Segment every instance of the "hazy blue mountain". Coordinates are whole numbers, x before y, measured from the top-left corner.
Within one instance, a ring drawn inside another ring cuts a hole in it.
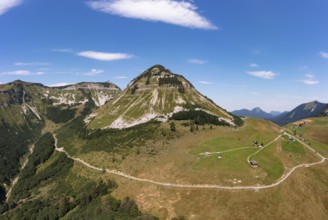
[[[234,114],[238,116],[245,117],[252,117],[266,119],[270,119],[274,117],[275,116],[262,110],[261,108],[257,107],[251,110],[246,109],[236,110],[232,112]]]
[[[291,111],[282,114],[272,119],[272,121],[278,124],[279,125],[283,125],[297,121],[306,118],[314,117],[319,116],[323,116],[327,115],[328,104],[321,103],[317,101],[312,101],[314,102],[305,103],[298,106]]]

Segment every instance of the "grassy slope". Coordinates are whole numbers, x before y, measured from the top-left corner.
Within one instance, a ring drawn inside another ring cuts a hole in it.
[[[327,161],[323,164],[309,168],[302,168],[293,173],[286,181],[277,187],[258,191],[239,191],[174,189],[133,182],[118,178],[123,183],[116,192],[117,197],[121,197],[123,192],[129,192],[144,210],[148,210],[164,219],[170,217],[179,215],[184,216],[188,219],[261,219],[265,218],[276,219],[328,219],[328,199],[327,195],[328,187],[328,172]],[[259,176],[259,181],[262,177],[263,184],[267,184],[279,178],[286,167],[288,169],[302,163],[312,162],[320,160],[313,153],[296,142],[289,141],[288,137],[283,136],[281,140],[266,148],[254,157],[260,164],[260,169],[252,169],[247,166],[245,159],[254,150],[248,149],[226,153],[222,153],[222,159],[218,160],[214,155],[207,158],[198,156],[203,151],[223,151],[235,146],[247,143],[257,137],[266,142],[277,135],[280,128],[267,122],[261,122],[256,119],[246,119],[246,126],[236,131],[216,127],[213,131],[208,130],[202,133],[188,135],[183,141],[169,142],[168,149],[163,151],[153,159],[143,159],[143,166],[138,166],[140,160],[127,160],[126,163],[132,163],[129,169],[139,167],[145,169],[141,175],[150,178],[164,180],[173,176],[176,182],[188,182],[183,177],[182,173],[187,173],[188,181],[194,181],[207,183],[212,182],[220,182],[221,175],[216,175],[215,172],[222,174],[231,181],[224,184],[235,185],[231,182],[234,178],[244,180],[240,185],[245,185],[246,180],[242,179],[243,175],[236,176],[235,170],[247,176]],[[325,126],[325,119],[315,119],[312,125],[308,124],[303,128],[305,137],[310,132],[312,127]],[[195,162],[184,155],[189,150],[190,155],[201,158]],[[190,172],[190,167],[199,171],[194,173]],[[238,134],[248,138],[240,140]],[[315,134],[320,137],[319,129]],[[250,124],[253,128],[247,128]],[[320,143],[326,140],[320,139]],[[210,174],[205,176],[203,172]],[[268,132],[271,128],[273,132]],[[195,166],[190,166],[193,162]],[[177,170],[181,171],[178,175]],[[311,141],[313,143],[314,137]]]

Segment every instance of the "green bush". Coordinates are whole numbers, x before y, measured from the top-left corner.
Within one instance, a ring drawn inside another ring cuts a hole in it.
[[[229,126],[229,124],[228,123],[224,121],[220,121],[217,116],[213,115],[210,114],[201,110],[190,110],[188,111],[183,111],[175,113],[174,113],[170,119],[175,120],[189,120],[193,121],[196,125],[202,125],[209,124],[225,126]]]

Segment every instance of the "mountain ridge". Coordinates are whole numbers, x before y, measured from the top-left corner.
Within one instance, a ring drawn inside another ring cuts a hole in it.
[[[251,110],[245,109],[236,110],[231,112],[232,113],[238,116],[243,117],[254,117],[264,119],[271,119],[275,117],[273,114],[263,111],[260,107],[256,107]]]
[[[328,104],[322,103],[316,100],[311,102],[301,104],[296,107],[292,110],[283,114],[272,119],[273,122],[276,123],[281,126],[290,123],[303,119],[307,118],[323,116],[326,116],[328,112]]]

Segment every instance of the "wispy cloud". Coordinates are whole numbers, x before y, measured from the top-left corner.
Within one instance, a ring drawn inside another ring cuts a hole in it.
[[[16,75],[23,76],[38,75],[42,75],[46,73],[44,72],[32,72],[28,70],[15,70],[17,71],[1,72],[0,71],[0,75]]]
[[[319,81],[318,80],[310,79],[305,79],[300,81],[307,85],[315,85],[319,83]]]
[[[323,58],[328,59],[328,52],[322,52],[324,51],[320,52],[320,56]]]
[[[188,61],[189,63],[201,65],[207,63],[207,61],[206,60],[198,59],[189,59]]]
[[[249,66],[253,68],[259,67],[258,66],[258,64],[254,63],[249,64]]]
[[[140,19],[150,21],[158,21],[190,28],[206,29],[210,29],[214,30],[218,28],[208,20],[197,12],[197,7],[194,3],[185,1],[171,0],[113,0],[99,0],[95,1],[90,1],[86,4],[91,8],[95,10],[107,13],[124,17],[131,18]]]
[[[90,76],[96,76],[105,72],[104,70],[100,69],[92,69],[88,72],[81,75]]]
[[[212,84],[212,82],[206,81],[199,81],[200,84],[206,84],[209,85],[207,84]]]
[[[72,83],[60,82],[62,83],[57,83],[49,85],[47,86],[52,87],[60,87],[74,84]]]
[[[249,71],[246,73],[252,76],[258,77],[264,79],[270,79],[270,80],[275,78],[275,77],[279,74],[271,71]]]
[[[305,77],[308,78],[314,78],[316,77],[312,74],[306,74]]]
[[[0,15],[1,15],[7,12],[8,11],[12,8],[19,5],[24,1],[20,0],[1,0],[0,3]]]
[[[315,79],[315,75],[311,74],[306,74],[305,77],[305,79],[301,80],[300,81],[305,84],[308,85],[315,85],[319,83],[319,81]]]
[[[116,60],[129,59],[133,57],[134,56],[129,54],[123,53],[108,53],[104,52],[88,51],[81,51],[83,52],[78,52],[76,55],[83,57],[84,57],[97,60],[106,61],[112,61]]]
[[[74,52],[73,49],[69,48],[60,48],[58,49],[53,49],[52,52],[56,52],[69,53],[73,53]]]
[[[301,96],[291,95],[281,94],[277,94],[279,95],[274,95],[278,98],[289,99],[302,99],[305,97]]]
[[[118,79],[128,79],[128,77],[124,76],[116,76],[113,78]]]
[[[13,65],[18,66],[47,66],[51,65],[50,63],[42,62],[17,62]]]
[[[252,91],[254,92],[252,92],[248,93],[255,96],[259,96],[261,94],[257,92]]]
[[[261,53],[261,51],[257,49],[253,49],[255,50],[252,50],[252,54],[255,55],[260,55]]]
[[[304,70],[308,69],[308,66],[303,66],[299,68],[297,69],[299,70]]]

